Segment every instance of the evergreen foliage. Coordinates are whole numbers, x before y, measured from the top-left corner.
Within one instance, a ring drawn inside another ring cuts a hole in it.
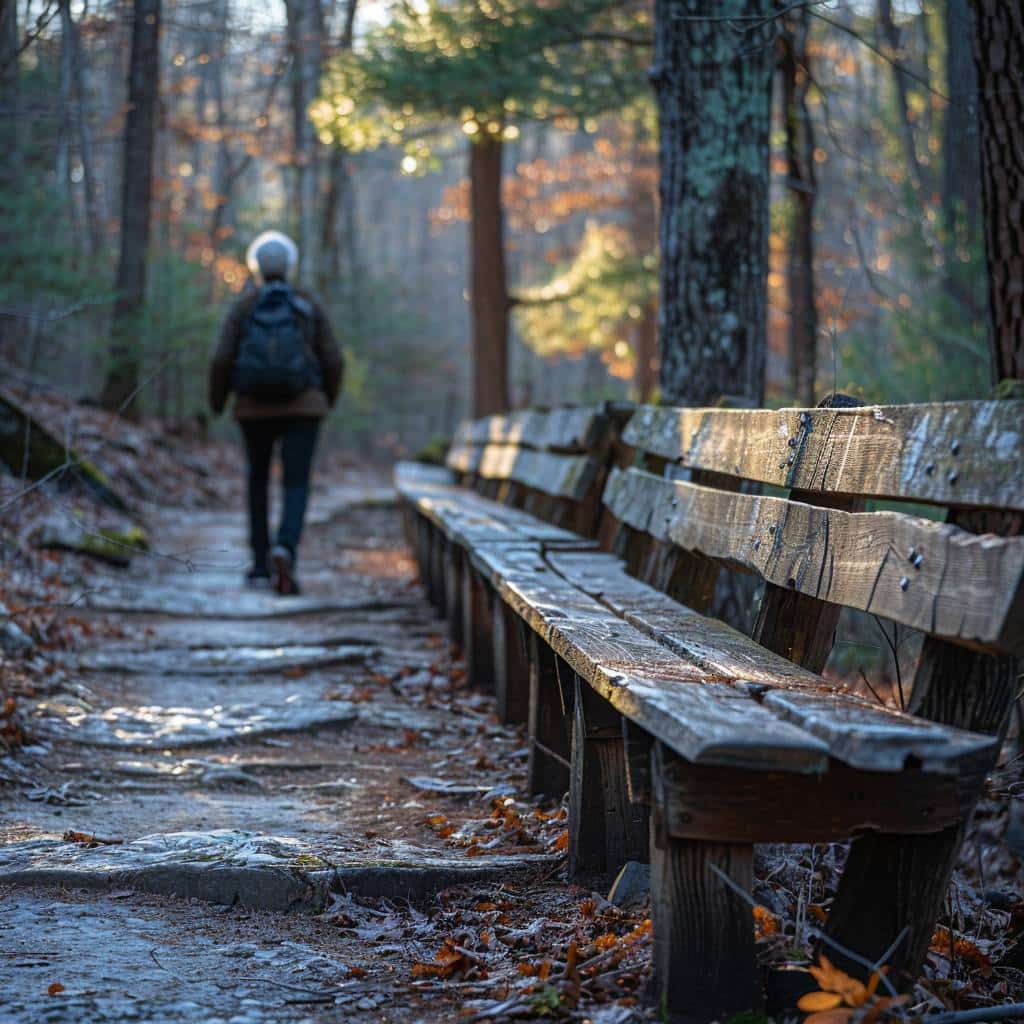
[[[430,138],[456,120],[468,138],[517,138],[521,121],[532,120],[576,125],[605,111],[621,108],[648,88],[642,71],[649,24],[645,8],[641,3],[617,3],[612,0],[556,0],[542,5],[524,0],[459,0],[451,4],[433,0],[400,4],[389,22],[368,34],[360,50],[339,55],[331,62],[322,84],[322,95],[310,112],[324,142],[335,141],[356,152],[386,144],[406,146],[405,169],[411,172],[431,156]]]

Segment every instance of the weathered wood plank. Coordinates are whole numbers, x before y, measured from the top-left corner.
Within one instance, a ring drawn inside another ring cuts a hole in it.
[[[415,491],[409,498],[418,512],[436,525],[448,538],[464,547],[493,543],[517,542],[541,542],[555,546],[594,547],[595,543],[568,530],[547,523],[522,511],[504,505],[461,488]]]
[[[472,551],[473,563],[493,581],[500,597],[563,659],[621,713],[692,762],[810,772],[823,769],[827,762],[827,746],[763,709],[744,687],[684,660],[647,637],[552,571],[536,553],[524,549],[487,547]]]
[[[759,710],[767,710],[820,739],[838,760],[868,771],[899,771],[908,759],[918,760],[926,770],[940,772],[972,771],[977,760],[990,756],[993,739],[920,719],[835,690],[826,680],[785,660],[718,620],[702,616],[628,575],[622,563],[611,555],[552,551],[544,559],[551,568],[663,648],[677,654],[680,664],[698,666],[708,679],[733,683],[759,698]]]
[[[758,574],[770,582],[819,599],[867,611],[950,640],[1024,654],[1024,538],[971,534],[954,526],[892,512],[853,513],[770,497],[720,491],[677,480],[668,480],[639,470],[613,471],[605,488],[605,503],[625,524],[655,537]]]
[[[592,449],[600,442],[602,435],[609,425],[609,418],[604,406],[561,408],[550,410],[522,410],[502,415],[487,417],[474,421],[464,421],[457,430],[453,444],[507,444],[554,451],[579,452]]]
[[[457,481],[454,473],[446,467],[412,461],[403,461],[396,464],[393,471],[393,480],[396,488],[400,494],[422,488],[426,486],[453,486]]]
[[[1024,401],[1003,400],[844,408],[761,410],[691,409],[646,406],[638,409],[624,431],[624,442],[687,467],[704,469],[784,487],[870,497],[901,499],[955,506],[1024,509]]]
[[[448,455],[447,466],[463,475],[474,475],[489,481],[511,481],[552,496],[578,501],[586,497],[601,468],[596,460],[585,455],[558,454],[502,444],[490,444],[482,447],[475,445],[454,445]]]
[[[670,761],[664,767],[661,794],[665,802],[661,810],[668,834],[682,838],[714,837],[727,842],[827,842],[844,840],[859,832],[872,831],[929,834],[938,832],[959,821],[972,805],[978,778],[936,777],[928,773],[904,771],[897,774],[857,771],[834,761],[825,774],[812,776],[789,773],[752,773],[730,768],[711,768]]]

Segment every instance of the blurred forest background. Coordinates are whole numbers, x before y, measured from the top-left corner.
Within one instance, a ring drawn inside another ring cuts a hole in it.
[[[253,235],[270,226],[291,232],[302,249],[301,281],[323,299],[347,348],[347,392],[331,427],[340,442],[384,455],[405,453],[436,433],[449,433],[471,405],[469,254],[497,241],[483,237],[468,245],[469,165],[489,147],[503,197],[509,318],[509,396],[513,406],[657,396],[657,117],[648,72],[653,60],[653,19],[647,4],[581,2],[574,18],[615,15],[586,45],[565,35],[567,25],[520,18],[488,47],[459,10],[488,15],[488,2],[432,4],[451,13],[452,52],[445,66],[421,60],[423,0],[271,0],[3,0],[0,39],[0,372],[13,383],[98,399],[110,386],[111,342],[118,335],[137,360],[138,412],[185,421],[204,411],[206,361],[228,304],[247,282],[243,253]],[[812,404],[834,388],[877,402],[982,397],[990,393],[975,74],[968,0],[839,0],[788,8],[772,21],[771,195],[765,392],[767,404]],[[137,89],[155,91],[150,217],[140,228],[137,189],[124,180],[133,24],[159,20],[159,44]],[[142,285],[117,259],[125,229],[146,241]],[[460,98],[490,90],[506,96],[500,119]],[[411,55],[406,66],[381,70],[398,47]],[[122,309],[128,272],[141,301]],[[504,66],[487,59],[496,46],[513,55]],[[502,1],[495,9],[534,7]]]

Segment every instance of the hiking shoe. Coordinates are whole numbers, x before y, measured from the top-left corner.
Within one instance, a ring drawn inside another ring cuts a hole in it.
[[[270,554],[270,559],[272,570],[272,582],[273,588],[280,596],[296,596],[301,592],[294,574],[294,557],[291,551],[283,545],[275,545]]]
[[[253,589],[270,589],[271,585],[270,573],[266,567],[259,567],[255,566],[246,573],[245,580],[246,587]]]

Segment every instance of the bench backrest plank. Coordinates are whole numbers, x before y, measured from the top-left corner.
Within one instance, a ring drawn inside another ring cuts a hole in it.
[[[599,444],[607,425],[606,412],[601,406],[587,407],[558,408],[551,410],[525,410],[463,422],[457,430],[454,440],[455,444],[469,445],[506,444],[542,450],[576,453],[590,451]]]
[[[722,491],[633,469],[625,471],[614,469],[603,492],[606,506],[622,523],[651,536],[757,574],[770,583],[837,604],[876,614],[937,636],[1013,653],[1024,653],[1024,537],[977,536],[950,525],[893,512],[853,513],[772,497]]]
[[[947,505],[1024,511],[1024,473],[1020,472],[1024,439],[1024,400],[1006,400],[844,408],[760,410],[694,409],[646,406],[637,410],[624,431],[624,441],[638,449],[677,464],[786,488]]]
[[[446,458],[446,467],[482,495],[524,510],[545,520],[592,537],[597,531],[602,510],[599,498],[620,430],[632,408],[605,403],[597,406],[520,411],[461,423]]]

